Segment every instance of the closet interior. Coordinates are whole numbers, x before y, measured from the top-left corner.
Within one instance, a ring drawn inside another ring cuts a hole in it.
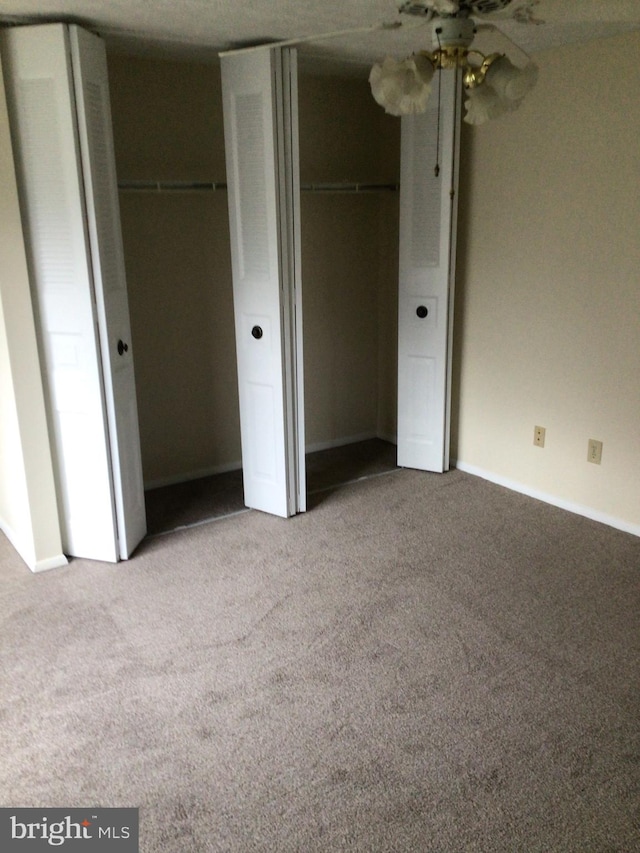
[[[240,437],[220,72],[216,64],[151,59],[111,53],[108,59],[118,182],[130,308],[149,534],[243,510]],[[314,492],[395,466],[397,362],[397,311],[399,122],[385,115],[371,98],[366,80],[313,73],[301,66],[299,78],[299,113],[305,408],[308,493]]]

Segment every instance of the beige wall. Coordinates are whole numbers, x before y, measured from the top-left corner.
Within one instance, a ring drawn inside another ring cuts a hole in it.
[[[237,465],[241,458],[227,204],[226,192],[143,192],[122,190],[120,198],[131,315],[145,482],[149,485],[178,480]],[[355,195],[302,193],[302,248],[307,446],[317,447],[369,435],[395,433],[395,372],[397,245],[397,193],[380,193]],[[225,182],[225,173],[220,75],[216,65],[149,60],[112,54],[108,56],[118,180],[167,180]],[[399,124],[385,116],[370,98],[367,82],[300,76],[301,182],[389,183],[398,181]]]
[[[518,112],[467,133],[462,177],[455,343],[457,384],[453,452],[463,466],[515,486],[640,531],[640,134],[640,34],[547,52],[536,57],[541,70],[537,88]],[[604,442],[601,466],[586,462],[588,438]],[[535,424],[547,428],[544,450],[532,445]]]
[[[224,470],[240,460],[240,436],[226,192],[161,193],[157,194],[121,192],[120,199],[133,338],[143,469],[146,483],[177,481],[202,473]]]
[[[398,120],[385,114],[372,98],[369,85],[365,80],[324,76],[301,75],[299,85],[300,174],[302,183],[325,182],[396,183],[399,179],[399,151],[400,129]]]
[[[398,210],[381,194],[307,193],[302,198],[302,241],[306,438],[309,449],[377,435],[394,438],[396,430],[395,410],[396,369],[390,377],[388,368],[396,365],[397,333],[396,289],[397,268],[385,277],[389,265],[383,253],[386,243],[381,238],[383,214],[391,213],[391,231],[397,231]],[[397,258],[397,248],[393,245],[390,255]]]
[[[30,568],[35,571],[66,564],[62,549],[53,475],[29,286],[2,74],[0,63],[0,221],[3,225],[0,229],[0,527]]]
[[[152,60],[108,53],[110,91],[119,180],[165,180],[224,181],[226,173],[219,69],[215,66],[196,63]]]

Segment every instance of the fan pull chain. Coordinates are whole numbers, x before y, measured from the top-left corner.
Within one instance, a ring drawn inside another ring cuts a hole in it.
[[[458,143],[457,134],[459,125],[457,117],[458,115],[459,103],[461,88],[461,69],[456,64],[455,73],[454,102],[453,121],[453,149],[455,153]],[[455,182],[456,178],[454,165],[451,172],[451,176],[450,199],[453,200],[455,195]],[[455,164],[455,156],[454,161]]]
[[[436,143],[436,161],[434,169],[434,176],[438,179],[440,172],[440,125],[441,103],[441,89],[442,71],[441,67],[438,71],[438,86],[437,109]],[[435,32],[438,42],[438,46],[441,50],[440,34],[437,28]]]

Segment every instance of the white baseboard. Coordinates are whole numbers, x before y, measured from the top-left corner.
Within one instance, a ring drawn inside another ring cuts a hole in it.
[[[4,520],[0,518],[0,529],[4,534],[12,546],[30,570],[35,573],[57,568],[68,564],[68,561],[64,554],[55,555],[44,560],[35,560],[33,554],[26,554],[20,543],[18,538],[13,530]]]
[[[541,491],[521,483],[459,460],[451,460],[452,466],[460,470],[557,507],[640,537],[640,526],[607,514],[593,508],[564,499],[552,494]]]
[[[34,566],[30,566],[31,570],[35,573],[51,570],[68,564],[68,560],[64,555],[57,556],[43,560],[37,561]]]

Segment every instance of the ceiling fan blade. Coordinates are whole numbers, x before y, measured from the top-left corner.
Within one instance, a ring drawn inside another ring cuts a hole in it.
[[[271,48],[295,46],[306,43],[332,39],[348,35],[387,31],[399,29],[408,30],[424,26],[425,21],[409,24],[399,20],[395,20],[362,27],[352,28],[280,40],[269,40],[262,43],[219,51],[219,56],[256,51]]]
[[[472,17],[477,20],[486,20],[490,18],[491,21],[508,20],[515,21],[521,24],[533,24],[537,25],[545,23],[545,21],[535,17],[535,10],[541,0],[511,0],[501,8],[495,8],[495,4],[487,0],[486,5],[480,2],[474,2],[471,0],[471,5]]]

